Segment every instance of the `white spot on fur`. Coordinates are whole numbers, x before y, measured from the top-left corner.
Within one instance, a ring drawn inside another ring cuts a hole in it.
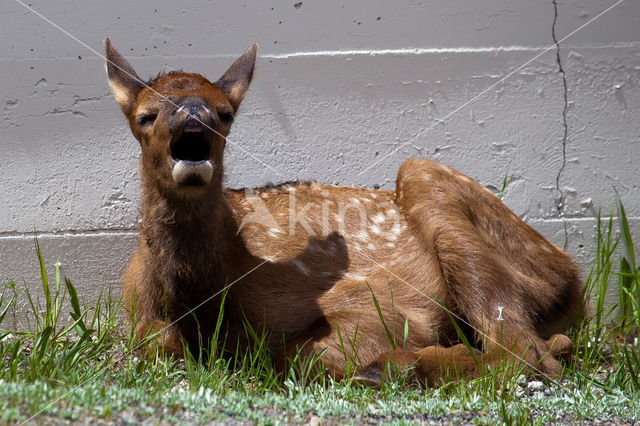
[[[308,246],[309,251],[313,253],[321,253],[325,251],[318,243],[313,243]]]
[[[338,247],[336,243],[332,242],[327,246],[325,252],[331,256],[335,256],[337,253],[337,251]]]
[[[369,227],[370,232],[372,232],[374,234],[379,235],[381,232],[380,228],[377,225],[373,224]]]
[[[396,222],[393,226],[392,229],[393,235],[399,235],[402,230],[402,228],[400,224]]]
[[[372,221],[376,224],[380,224],[384,222],[385,218],[385,216],[381,213],[377,213],[372,219]]]
[[[335,243],[331,242],[327,243],[326,247],[324,247],[318,243],[313,243],[309,244],[309,249],[312,253],[319,254],[324,254],[332,257],[337,254],[337,247]]]
[[[352,202],[356,204],[360,204],[361,203],[360,199],[356,198],[352,198]]]
[[[298,260],[291,260],[291,264],[297,269],[301,272],[306,275],[309,275],[309,270],[304,263]]]
[[[280,229],[275,227],[270,229],[269,228],[268,235],[272,237],[276,237],[284,232]]]
[[[367,246],[368,249],[371,250],[376,250],[377,248],[374,244],[370,243]]]
[[[386,246],[390,248],[394,248],[395,246],[395,244],[391,242],[387,243],[386,242]]]
[[[358,274],[350,273],[346,273],[343,278],[355,280],[362,281],[366,280],[366,276]]]
[[[369,236],[367,232],[366,231],[362,231],[356,235],[356,238],[363,242],[366,242],[369,238]]]

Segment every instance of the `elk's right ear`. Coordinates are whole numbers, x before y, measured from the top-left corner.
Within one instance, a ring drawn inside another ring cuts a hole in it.
[[[241,57],[237,59],[218,81],[215,84],[225,92],[235,112],[237,112],[239,106],[242,101],[251,81],[255,64],[258,46],[255,42]]]
[[[105,63],[105,68],[107,73],[108,81],[115,98],[125,115],[129,115],[135,104],[139,92],[145,85],[138,76],[133,68],[120,54],[113,46],[109,38],[105,37],[104,41]]]

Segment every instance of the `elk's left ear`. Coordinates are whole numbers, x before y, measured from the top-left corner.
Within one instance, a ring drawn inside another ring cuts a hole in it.
[[[113,46],[109,38],[105,37],[104,41],[105,65],[109,84],[116,100],[120,106],[125,115],[129,116],[135,105],[138,93],[142,90],[144,84],[128,61],[127,62]]]
[[[236,60],[224,74],[215,84],[224,91],[233,107],[236,112],[250,84],[252,78],[257,52],[258,44],[254,43],[240,58]]]

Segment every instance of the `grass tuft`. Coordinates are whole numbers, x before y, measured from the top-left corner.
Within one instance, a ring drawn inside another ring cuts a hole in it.
[[[596,254],[587,278],[584,298],[589,303],[583,318],[568,333],[576,345],[572,361],[566,364],[563,380],[549,383],[525,377],[523,364],[506,361],[500,365],[486,366],[486,374],[471,381],[460,380],[459,372],[449,371],[449,381],[435,390],[407,385],[406,370],[395,375],[378,389],[365,388],[349,380],[359,363],[358,348],[363,339],[355,323],[353,336],[338,329],[338,346],[347,361],[347,380],[338,383],[327,376],[326,368],[319,360],[321,353],[303,357],[300,351],[288,360],[288,369],[280,375],[273,367],[269,345],[273,338],[267,330],[255,329],[245,322],[244,329],[249,348],[226,340],[224,329],[224,297],[210,344],[194,355],[185,347],[185,360],[176,360],[153,353],[142,355],[136,348],[131,330],[123,324],[124,311],[119,300],[106,285],[92,304],[84,305],[71,281],[61,276],[59,264],[55,265],[55,281],[49,281],[44,258],[36,238],[35,249],[40,269],[41,293],[33,294],[9,281],[0,297],[0,422],[58,422],[66,420],[88,422],[136,422],[150,419],[155,422],[206,422],[232,420],[250,421],[262,424],[305,422],[316,416],[338,424],[371,421],[404,423],[440,421],[519,424],[595,421],[626,422],[640,418],[640,347],[636,344],[640,325],[640,270],[635,246],[623,205],[618,199],[607,217],[598,214],[596,226]],[[404,321],[404,330],[396,335],[396,311],[386,318],[371,288],[372,301],[392,347],[406,347],[410,332],[408,321]],[[20,299],[26,299],[31,312],[21,320],[23,328],[5,326]],[[460,339],[473,354],[472,345],[460,329]],[[617,295],[613,304],[606,295]]]

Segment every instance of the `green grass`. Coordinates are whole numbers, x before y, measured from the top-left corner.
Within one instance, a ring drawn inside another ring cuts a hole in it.
[[[188,354],[182,362],[155,355],[146,357],[137,351],[117,297],[106,288],[91,306],[82,305],[71,281],[60,276],[60,269],[55,266],[55,282],[48,282],[45,261],[36,240],[35,252],[39,260],[42,291],[34,295],[11,282],[7,283],[0,299],[0,422],[47,421],[53,420],[138,422],[150,418],[156,422],[202,422],[230,419],[270,424],[275,423],[308,422],[312,415],[337,423],[372,421],[403,424],[436,421],[521,424],[594,420],[625,421],[640,419],[640,347],[632,344],[640,325],[640,269],[636,257],[637,253],[622,204],[618,201],[607,218],[598,217],[595,258],[587,279],[585,295],[591,305],[583,321],[568,332],[575,343],[575,353],[562,381],[544,383],[522,376],[521,366],[507,364],[488,369],[486,375],[473,381],[455,380],[455,372],[451,372],[452,381],[437,389],[424,389],[414,385],[407,386],[402,375],[376,389],[363,387],[348,380],[339,383],[325,377],[317,358],[293,357],[288,371],[278,374],[271,365],[266,333],[247,326],[246,331],[253,344],[248,351],[220,358],[218,348],[225,343],[218,324],[209,356],[203,359],[199,354]],[[2,329],[19,298],[28,300],[27,331]],[[390,341],[407,342],[408,324],[399,334],[389,328],[372,291],[373,302]],[[355,354],[351,363],[355,366],[357,354],[353,347],[359,336],[339,336],[345,353]],[[620,287],[616,306],[606,306],[604,296],[613,285]]]

